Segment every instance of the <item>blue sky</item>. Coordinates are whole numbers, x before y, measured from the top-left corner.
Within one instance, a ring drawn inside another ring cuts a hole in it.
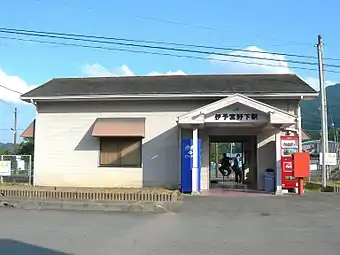
[[[95,1],[65,0],[54,1],[46,0],[27,0],[19,1],[4,1],[0,18],[0,27],[88,34],[135,39],[155,40],[226,47],[258,49],[271,52],[296,53],[302,55],[316,55],[315,45],[318,33],[324,37],[326,57],[340,58],[339,48],[340,36],[337,26],[337,17],[340,4],[337,0],[324,0],[320,6],[319,1],[295,0],[287,0],[273,3],[273,0],[200,0],[181,0],[163,1],[147,0],[143,1],[133,0],[118,1],[100,0]],[[259,66],[247,66],[223,62],[205,61],[140,54],[38,44],[4,39],[0,38],[0,84],[10,88],[24,92],[31,86],[37,86],[55,77],[96,76],[105,75],[145,75],[153,72],[162,73],[173,72],[190,74],[201,73],[284,72],[290,68],[286,66],[283,59],[283,68],[267,68]],[[0,125],[0,141],[10,141],[12,135],[10,129],[13,122],[13,107],[18,105],[19,131],[23,130],[34,118],[35,110],[30,106],[18,103],[17,95],[0,90],[0,111],[2,118]],[[289,69],[309,81],[312,86],[316,86],[317,72]],[[326,78],[329,84],[340,81],[340,75],[327,73]],[[175,24],[159,20],[175,21]],[[340,65],[340,61],[335,61],[331,63]],[[1,33],[0,36],[12,36]]]

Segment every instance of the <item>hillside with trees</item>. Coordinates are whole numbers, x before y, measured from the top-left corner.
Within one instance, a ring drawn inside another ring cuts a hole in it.
[[[1,143],[0,141],[0,153],[3,154],[8,154],[8,152],[12,152],[13,150],[13,143]]]
[[[25,138],[21,143],[17,145],[17,154],[20,155],[33,155],[34,153],[34,148],[33,139],[31,138]],[[9,155],[13,154],[13,147],[14,149],[13,143],[1,143],[0,141],[0,155]]]
[[[303,100],[301,104],[302,120],[302,127],[313,137],[311,138],[319,139],[320,135],[321,124],[320,101],[319,97],[313,100]],[[340,105],[340,84],[334,84],[336,85],[326,87],[327,100],[328,114],[328,122],[330,139],[333,139],[333,135],[336,129],[340,129],[340,111],[339,113]],[[335,128],[333,128],[333,122]]]

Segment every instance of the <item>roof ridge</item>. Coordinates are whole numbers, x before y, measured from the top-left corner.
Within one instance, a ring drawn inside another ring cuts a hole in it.
[[[144,78],[157,78],[162,77],[166,78],[183,77],[187,78],[194,77],[242,77],[256,76],[260,77],[269,76],[297,76],[296,74],[288,73],[271,74],[271,73],[260,74],[256,73],[253,74],[251,73],[247,74],[201,74],[171,75],[165,75],[167,74],[159,75],[147,75],[125,76],[107,76],[89,77],[83,76],[85,77],[59,77],[51,79],[53,80],[71,80],[92,79],[113,79],[115,78],[124,79],[135,78],[133,79]]]
[[[186,94],[215,95],[232,93],[249,94],[253,93],[264,94],[275,94],[294,93],[297,95],[317,92],[308,85],[305,81],[295,74],[289,73],[287,74],[233,74],[183,75],[141,76],[96,77],[85,77],[55,78],[40,86],[35,89],[24,94],[20,97],[26,100],[39,97],[57,97],[92,96],[98,96],[145,95],[153,95],[158,94],[171,95]]]

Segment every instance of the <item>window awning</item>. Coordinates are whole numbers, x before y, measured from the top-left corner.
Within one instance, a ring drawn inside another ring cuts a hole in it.
[[[97,137],[145,137],[145,118],[98,118],[95,122],[93,127],[92,136]]]
[[[35,128],[35,119],[34,121],[30,123],[30,124],[21,135],[22,138],[34,138]]]

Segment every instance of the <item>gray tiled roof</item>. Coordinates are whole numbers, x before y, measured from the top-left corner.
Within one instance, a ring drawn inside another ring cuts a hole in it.
[[[291,93],[302,94],[317,92],[296,75],[284,74],[280,75],[274,74],[257,74],[255,75],[193,75],[171,76],[145,76],[123,77],[87,78],[62,78],[54,79],[33,90],[21,96],[25,98],[69,96],[122,95],[175,94],[201,94],[246,93],[256,94]]]

